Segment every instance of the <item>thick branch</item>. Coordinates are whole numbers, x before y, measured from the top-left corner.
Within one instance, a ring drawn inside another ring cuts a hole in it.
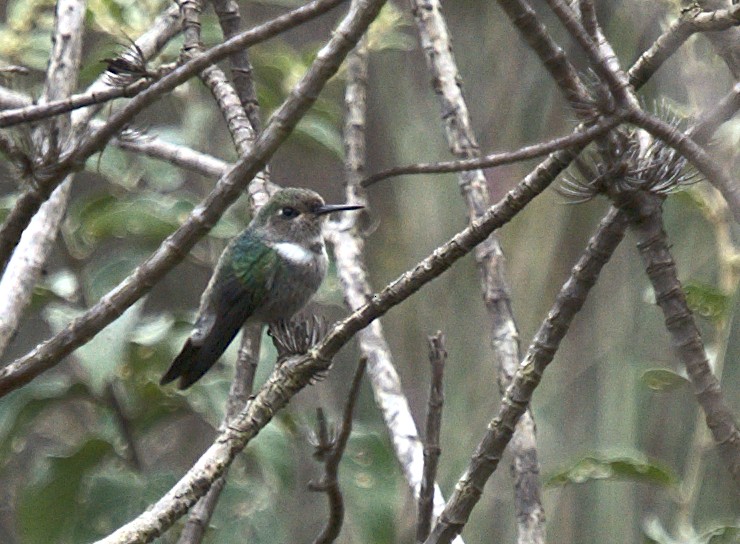
[[[352,8],[335,32],[332,38],[319,52],[315,61],[275,114],[248,154],[241,158],[236,164],[219,182],[217,186],[204,202],[193,210],[185,223],[162,243],[159,249],[117,287],[106,295],[92,308],[51,339],[38,346],[27,355],[0,370],[0,396],[26,383],[41,373],[57,364],[62,358],[87,341],[145,293],[170,269],[181,260],[199,239],[209,231],[224,211],[241,193],[244,188],[286,138],[313,103],[320,90],[337,70],[341,62],[376,15],[382,4],[382,0],[364,0],[357,8]]]
[[[424,285],[443,273],[493,232],[511,219],[549,185],[562,162],[554,159],[544,168],[526,178],[480,218],[436,250],[412,270],[402,275],[380,292],[370,297],[367,303],[334,326],[319,344],[310,350],[306,356],[294,358],[277,365],[270,378],[242,413],[232,419],[227,429],[222,430],[214,443],[179,482],[161,499],[137,518],[100,542],[102,544],[149,542],[168,528],[205,494],[214,480],[222,475],[233,459],[246,445],[298,391],[310,384],[315,377],[328,369],[334,356],[357,332],[420,289]],[[362,16],[371,18],[377,14],[382,2],[370,6],[357,18],[369,24]]]
[[[6,263],[10,253],[17,243],[21,233],[25,228],[33,215],[41,204],[68,173],[81,168],[90,156],[99,151],[132,120],[134,116],[153,103],[166,93],[183,83],[209,66],[240,48],[255,44],[326,12],[344,0],[316,0],[285,14],[212,48],[205,53],[187,62],[140,93],[125,106],[113,114],[105,125],[92,133],[68,154],[55,164],[42,173],[38,173],[32,188],[23,193],[0,229],[0,268]]]
[[[667,234],[663,230],[661,198],[646,195],[636,206],[628,208],[633,218],[631,226],[638,239],[637,245],[655,293],[656,302],[663,312],[667,329],[671,335],[673,345],[685,367],[692,383],[697,400],[704,411],[707,423],[720,453],[737,485],[740,486],[740,431],[731,410],[725,403],[718,379],[713,373],[705,352],[704,345],[678,277],[675,263],[669,249]]]
[[[485,483],[497,467],[503,453],[513,434],[517,422],[527,409],[534,390],[540,382],[543,372],[552,360],[574,317],[581,308],[591,288],[595,283],[602,268],[607,262],[622,239],[627,225],[627,215],[613,208],[602,221],[583,254],[572,270],[571,275],[558,294],[552,308],[537,333],[511,383],[506,390],[497,415],[489,424],[487,431],[479,444],[467,470],[457,484],[455,490],[426,543],[448,543],[461,531],[482,494]]]
[[[723,196],[736,222],[740,223],[740,181],[729,176],[707,155],[706,151],[691,138],[684,135],[674,127],[658,118],[643,111],[637,110],[630,114],[629,121],[660,139],[675,149],[694,165],[697,169]]]

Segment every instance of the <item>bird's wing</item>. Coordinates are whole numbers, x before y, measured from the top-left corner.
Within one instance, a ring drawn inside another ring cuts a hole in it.
[[[163,385],[179,377],[179,388],[184,389],[199,379],[215,363],[231,342],[247,319],[255,312],[271,287],[278,264],[276,253],[259,241],[237,240],[228,247],[221,258],[202,298],[197,321],[190,337],[161,380]]]

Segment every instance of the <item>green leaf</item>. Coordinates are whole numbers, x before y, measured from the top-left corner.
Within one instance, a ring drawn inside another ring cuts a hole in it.
[[[621,481],[626,480],[664,486],[676,485],[677,479],[670,470],[657,464],[627,457],[609,458],[585,457],[566,469],[556,473],[549,477],[546,483],[547,486],[562,486],[568,484],[578,484],[596,480],[606,480]]]
[[[724,320],[728,315],[730,304],[730,298],[715,287],[710,285],[694,282],[689,282],[684,286],[687,302],[692,311],[710,321],[715,322]]]
[[[690,383],[685,377],[673,371],[662,368],[656,368],[645,371],[639,379],[650,389],[654,391],[670,391]]]
[[[84,258],[103,241],[112,238],[134,237],[155,242],[159,242],[179,226],[180,220],[192,210],[192,202],[168,197],[150,192],[137,195],[127,195],[121,198],[106,194],[99,194],[86,198],[73,206],[65,230],[65,239],[72,253],[79,258]]]
[[[68,542],[75,528],[79,506],[78,497],[81,486],[86,475],[106,457],[113,453],[113,447],[109,442],[98,439],[91,439],[86,442],[76,451],[69,455],[49,458],[48,467],[38,473],[40,477],[22,492],[18,507],[18,516],[20,532],[23,536],[23,542],[29,544],[46,544],[54,542]]]

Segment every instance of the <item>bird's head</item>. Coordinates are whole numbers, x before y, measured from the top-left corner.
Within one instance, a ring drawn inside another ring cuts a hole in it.
[[[287,188],[277,191],[259,211],[253,220],[250,226],[259,231],[268,239],[275,242],[294,242],[299,243],[315,239],[321,235],[321,221],[328,213],[361,209],[364,206],[352,205],[328,205],[320,195],[312,190],[297,188]]]

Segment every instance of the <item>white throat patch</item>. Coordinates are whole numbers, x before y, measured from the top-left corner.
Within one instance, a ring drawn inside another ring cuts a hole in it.
[[[297,244],[290,242],[281,242],[274,245],[274,248],[280,256],[288,261],[298,265],[305,265],[311,263],[316,257],[313,252]]]

